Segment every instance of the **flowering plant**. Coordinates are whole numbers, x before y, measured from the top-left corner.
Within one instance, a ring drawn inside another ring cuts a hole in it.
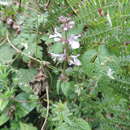
[[[54,34],[50,35],[49,37],[50,39],[54,39],[54,42],[59,42],[64,45],[63,48],[63,53],[61,54],[50,53],[50,54],[52,57],[54,61],[58,61],[61,62],[65,61],[68,62],[69,65],[77,65],[77,66],[81,65],[81,63],[79,59],[77,57],[81,55],[77,54],[77,56],[73,55],[72,56],[72,52],[74,49],[78,49],[80,46],[79,39],[77,39],[81,37],[81,35],[80,34],[76,35],[78,34],[72,34],[69,36],[67,35],[69,30],[74,28],[75,22],[73,21],[71,21],[71,19],[67,17],[61,16],[59,18],[59,22],[62,23],[60,27],[60,31],[63,33],[58,32],[56,27],[54,30]]]
[[[55,0],[0,0],[0,130],[73,130],[130,130],[130,98],[129,94],[130,90],[130,19],[129,11],[130,13],[130,0]]]

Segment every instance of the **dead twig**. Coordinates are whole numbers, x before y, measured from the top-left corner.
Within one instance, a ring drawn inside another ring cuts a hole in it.
[[[33,60],[41,64],[45,65],[49,65],[50,63],[46,61],[42,61],[27,54],[23,52],[11,43],[10,39],[9,41],[8,32],[7,35],[7,40],[11,47],[18,53],[20,53],[20,54],[25,56],[32,60]]]
[[[47,111],[44,123],[43,124],[41,130],[45,130],[45,125],[46,125],[49,113],[49,97],[48,86],[46,86],[46,90],[47,98]]]

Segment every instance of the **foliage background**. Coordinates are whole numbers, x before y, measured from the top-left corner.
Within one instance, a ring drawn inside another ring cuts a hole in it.
[[[130,90],[130,20],[129,14],[130,10],[130,4],[129,0],[67,0],[57,0],[53,1],[41,0],[20,0],[22,1],[8,0],[4,1],[0,0],[0,130],[8,130],[41,129],[46,119],[48,120],[44,127],[48,130],[117,130],[129,130],[130,126],[130,104],[129,102],[130,98],[129,94]],[[67,33],[70,34],[81,34],[80,43],[80,47],[72,52],[74,54],[80,54],[79,58],[82,64],[81,66],[68,66],[64,68],[62,63],[54,62],[52,57],[48,54],[51,52],[58,53],[62,51],[63,47],[59,44],[54,43],[53,39],[49,39],[49,35],[53,33],[55,27],[61,27],[57,19],[61,16],[65,16],[70,17],[76,23],[74,28]],[[29,82],[33,80],[37,74],[37,69],[43,67],[48,77],[49,87],[49,101],[46,96],[42,99],[37,95],[36,95],[29,84]],[[17,29],[7,23],[8,18],[12,19],[17,26]],[[114,72],[111,78],[108,74],[110,69]],[[64,76],[67,80],[61,79],[63,68],[64,70]]]

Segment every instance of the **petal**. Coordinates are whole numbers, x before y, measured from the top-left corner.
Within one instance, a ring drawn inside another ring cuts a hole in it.
[[[69,24],[74,25],[76,23],[74,21],[70,21]]]
[[[55,39],[54,37],[54,41],[58,42],[59,41],[62,39],[56,37]]]
[[[61,38],[62,36],[59,32],[58,34],[56,27],[54,30],[54,34],[49,36],[49,38]]]
[[[58,32],[56,28],[55,27],[54,31],[57,36],[58,37],[62,37],[62,35]]]
[[[56,37],[55,33],[54,35],[50,35],[49,38],[55,38]]]
[[[81,35],[73,35],[73,34],[69,37],[68,41],[72,49],[76,49],[80,47],[80,43],[77,41],[80,36]]]
[[[68,24],[68,28],[71,29],[74,27],[75,23],[74,21],[70,21]]]
[[[72,34],[69,39],[71,40],[73,40],[71,39],[76,40],[80,37],[81,37],[80,33],[79,35],[76,35]]]
[[[80,60],[77,58],[79,55],[75,56],[73,55],[69,57],[71,57],[71,61],[70,59],[69,64],[72,65],[72,64],[75,65],[80,66],[81,64]]]
[[[69,43],[72,49],[76,49],[80,47],[80,45],[78,41],[70,41]]]
[[[74,63],[76,64],[74,65],[80,66],[81,64],[80,60],[79,59],[75,59]]]
[[[53,61],[57,61],[55,60],[61,61],[65,60],[65,54],[60,54],[50,53],[53,59]]]
[[[69,29],[67,27],[63,27],[63,30],[66,31]]]
[[[69,20],[70,22],[70,18],[63,16],[61,16],[57,19],[59,19],[59,22],[64,23],[68,22]]]

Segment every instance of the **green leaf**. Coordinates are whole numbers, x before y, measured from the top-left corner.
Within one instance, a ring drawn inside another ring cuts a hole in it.
[[[110,56],[110,54],[107,48],[106,49],[106,45],[100,45],[98,48],[98,53],[102,56]]]
[[[62,53],[63,51],[63,44],[61,43],[54,43],[54,45],[52,45],[49,51],[52,53]]]
[[[41,47],[37,45],[35,54],[36,58],[42,59],[42,54],[43,56],[42,52],[42,48]]]
[[[54,130],[91,130],[91,128],[90,127],[89,124],[84,120],[80,118],[79,119],[69,120],[67,122],[60,124],[60,126]],[[69,122],[68,122],[69,121]]]
[[[20,124],[19,120],[12,120],[10,123],[10,128],[11,126],[10,130],[19,130],[20,126]]]
[[[57,94],[59,94],[61,86],[61,80],[58,80],[56,86]]]
[[[0,112],[1,112],[6,108],[9,103],[9,99],[12,95],[13,97],[14,92],[13,88],[12,90],[8,90],[2,94],[0,94]]]
[[[63,82],[62,81],[61,86],[62,91],[66,97],[71,96],[70,94],[74,91],[73,89],[74,83],[72,82]]]
[[[40,39],[47,42],[44,43],[49,44],[54,42],[54,40],[47,37],[50,37],[47,35],[43,35]]]
[[[0,37],[5,37],[7,29],[1,21],[0,24]]]
[[[36,130],[38,129],[30,124],[28,124],[20,122],[20,130]]]
[[[7,45],[2,45],[0,48],[0,63],[3,63],[4,64],[9,62],[12,61],[12,58],[15,53],[15,50],[11,48]]]
[[[87,122],[81,118],[77,119],[74,120],[75,126],[78,126],[80,130],[91,130],[90,126],[89,126],[88,122]]]
[[[19,88],[22,88],[20,89],[27,93],[32,93],[33,91],[31,87],[30,88],[29,84],[24,83],[26,84],[22,83],[20,83],[19,86]]]
[[[59,127],[54,130],[75,130],[75,128],[73,128],[69,127],[66,123],[62,123]]]
[[[27,83],[33,79],[37,72],[35,69],[19,69],[18,74],[17,72],[17,76],[20,82],[23,83]]]
[[[7,122],[9,119],[9,115],[8,117],[6,113],[2,113],[0,116],[0,126]]]
[[[89,50],[84,53],[81,58],[81,59],[83,66],[82,64],[82,68],[85,73],[86,74],[90,76],[93,76],[94,75],[96,70],[96,66],[95,66],[94,62],[97,56],[97,51],[93,49],[91,50]]]
[[[38,58],[41,59],[42,57],[42,47],[41,47],[37,44],[40,43],[40,40],[38,39],[36,34],[31,33],[31,34],[26,33],[22,33],[16,37],[13,41],[14,44],[19,48],[23,48],[24,46],[24,48],[23,52],[28,55],[32,56],[35,55],[37,59]],[[29,59],[26,57],[23,58],[23,60],[25,60],[26,63]]]
[[[97,69],[95,64],[93,63],[89,63],[87,64],[85,66],[85,64],[82,66],[83,72],[89,76],[92,77],[90,76],[96,75],[94,74],[98,71],[95,69]]]
[[[81,58],[83,64],[86,65],[86,64],[91,62],[93,58],[97,55],[97,51],[93,49],[91,50],[89,50],[84,53]]]
[[[37,97],[33,95],[30,95],[26,93],[20,93],[20,94],[16,96],[16,100],[18,101],[16,104],[16,111],[15,115],[19,118],[24,117],[25,116],[35,108],[37,104]]]
[[[1,99],[1,95],[0,98],[0,111],[3,111],[8,104],[9,100],[5,98],[6,99]],[[3,97],[3,96],[2,95],[2,97]]]

